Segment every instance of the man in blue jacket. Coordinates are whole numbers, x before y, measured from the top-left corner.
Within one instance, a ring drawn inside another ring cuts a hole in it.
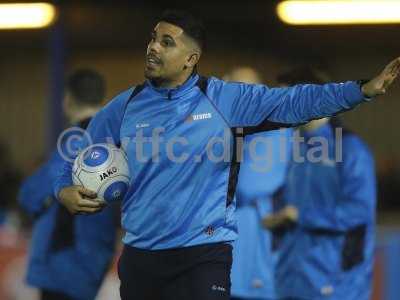
[[[348,110],[385,91],[399,73],[400,58],[393,61],[376,77],[367,83],[351,81],[338,84],[314,85],[300,85],[290,88],[270,88],[266,86],[237,83],[228,83],[213,77],[207,79],[199,76],[196,72],[204,41],[204,31],[198,20],[186,12],[165,12],[154,29],[147,50],[145,65],[146,82],[139,87],[129,89],[117,96],[93,118],[87,130],[94,142],[112,142],[126,150],[132,175],[130,186],[122,204],[122,225],[126,232],[123,241],[125,245],[119,264],[119,273],[121,281],[120,293],[123,300],[130,299],[230,299],[231,242],[236,238],[235,206],[234,195],[239,167],[237,148],[243,135],[301,123]],[[102,209],[102,204],[87,198],[96,199],[95,193],[78,186],[73,186],[71,179],[71,162],[65,162],[55,188],[55,196],[73,213],[94,213]]]
[[[70,122],[78,126],[66,133],[59,142],[59,151],[54,151],[49,160],[45,163],[31,176],[25,180],[20,189],[19,201],[23,208],[35,218],[27,275],[27,283],[41,289],[41,300],[59,300],[66,299],[87,300],[94,299],[113,257],[117,225],[114,210],[110,207],[98,214],[90,216],[73,216],[53,198],[53,185],[64,159],[72,155],[68,150],[73,152],[78,150],[77,140],[82,137],[82,128],[86,127],[94,113],[100,109],[105,91],[104,81],[100,74],[91,70],[78,70],[69,77],[67,88],[67,95],[64,101],[64,111]]]
[[[290,149],[289,141],[292,134],[290,129],[281,129],[245,136],[243,150],[243,158],[241,163],[236,192],[236,215],[238,231],[238,237],[233,245],[233,261],[231,275],[232,286],[231,290],[232,300],[249,299],[255,300],[276,299],[274,279],[275,265],[277,258],[277,253],[273,251],[271,233],[263,228],[262,219],[268,214],[272,213],[272,197],[284,183],[288,153]],[[237,67],[223,78],[231,82],[262,83],[261,75],[253,69],[248,67]]]
[[[367,145],[355,134],[343,129],[336,119],[325,118],[313,121],[302,127],[301,134],[294,143],[293,149],[297,148],[290,162],[285,186],[281,195],[281,201],[287,206],[274,215],[266,218],[265,223],[270,229],[287,229],[280,237],[279,250],[280,254],[276,269],[276,285],[277,293],[281,299],[301,299],[310,300],[327,299],[366,300],[370,298],[373,265],[376,194],[376,183],[373,157]],[[318,81],[318,77],[312,75],[312,70],[303,70],[302,77],[297,69],[280,77],[287,84]]]

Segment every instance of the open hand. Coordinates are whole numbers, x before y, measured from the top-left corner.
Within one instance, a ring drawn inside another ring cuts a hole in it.
[[[364,95],[368,97],[372,97],[380,95],[385,94],[388,88],[400,73],[400,56],[387,65],[383,71],[377,76],[362,86],[362,91]]]

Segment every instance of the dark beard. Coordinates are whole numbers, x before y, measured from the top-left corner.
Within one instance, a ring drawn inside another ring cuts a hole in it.
[[[147,72],[145,69],[144,76],[145,78],[151,82],[153,86],[158,87],[163,86],[163,83],[164,85],[166,81],[165,79],[161,77],[153,76]]]
[[[144,77],[152,83],[153,85],[158,86],[163,82],[163,80],[162,78],[157,76],[153,76],[151,73],[151,71],[147,71],[146,68],[144,72]]]

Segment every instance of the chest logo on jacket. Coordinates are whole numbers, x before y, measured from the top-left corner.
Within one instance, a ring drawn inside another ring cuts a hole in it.
[[[191,115],[184,121],[188,123],[189,123],[193,121],[196,121],[210,119],[212,118],[212,114],[210,113],[200,113],[202,114],[197,114]]]
[[[150,124],[146,123],[137,123],[136,126],[137,129],[144,128],[146,128],[150,126]]]

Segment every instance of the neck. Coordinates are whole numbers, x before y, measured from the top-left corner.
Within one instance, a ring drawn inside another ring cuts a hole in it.
[[[77,108],[73,114],[70,118],[70,122],[73,123],[78,123],[84,120],[93,116],[99,109],[98,107],[84,107],[82,108]]]
[[[193,73],[193,70],[188,71],[190,72],[183,72],[178,78],[170,79],[161,78],[151,79],[152,84],[157,87],[162,88],[175,88],[185,83],[188,79]]]
[[[314,120],[308,123],[303,127],[305,131],[312,131],[317,129],[321,127],[327,123],[329,122],[329,118],[321,118],[323,119]]]

